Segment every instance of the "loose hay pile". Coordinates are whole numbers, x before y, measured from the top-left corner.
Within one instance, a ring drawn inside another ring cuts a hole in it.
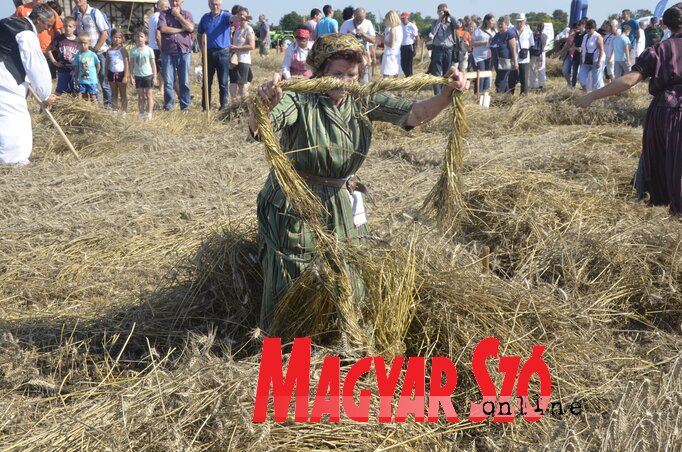
[[[525,101],[528,128],[495,132],[475,119],[505,112],[497,106],[472,117],[464,168],[463,197],[469,209],[463,229],[442,235],[429,220],[414,221],[416,208],[436,180],[445,121],[375,143],[373,156],[361,173],[379,200],[369,207],[371,229],[379,236],[372,251],[354,256],[370,291],[361,312],[363,331],[373,352],[450,356],[461,373],[455,405],[464,419],[468,400],[478,399],[469,361],[475,343],[489,334],[501,338],[503,353],[529,356],[531,344],[543,344],[554,381],[553,400],[584,402],[584,416],[508,425],[388,424],[251,424],[260,337],[255,328],[260,300],[260,279],[253,214],[255,196],[268,170],[258,144],[235,142],[246,134],[239,120],[220,127],[230,137],[211,140],[198,126],[187,129],[185,144],[175,135],[181,121],[198,121],[175,113],[167,126],[153,120],[156,134],[174,138],[175,148],[163,146],[148,156],[127,148],[85,159],[76,166],[56,164],[48,158],[27,169],[4,170],[0,182],[0,216],[6,223],[0,243],[0,439],[3,449],[87,448],[136,449],[323,449],[330,448],[377,449],[472,448],[503,451],[541,443],[558,450],[675,450],[682,442],[679,420],[682,403],[682,305],[680,265],[680,225],[662,209],[635,205],[627,185],[638,156],[637,133],[622,124],[623,113],[606,117],[597,129],[570,113],[567,98],[560,124],[538,123],[546,106],[528,97]],[[319,337],[313,358],[313,382],[318,378],[322,356],[349,352],[342,342]],[[485,244],[492,249],[492,276],[482,276],[480,250]],[[646,98],[623,98],[630,105],[646,105]],[[577,142],[586,135],[595,137],[569,148],[556,143]],[[537,151],[530,145],[534,140],[547,143]]]
[[[154,152],[158,150],[159,141],[153,130],[147,127],[132,113],[130,118],[120,116],[106,110],[98,109],[90,103],[82,100],[63,96],[51,110],[55,119],[81,156],[95,156],[113,152]],[[68,154],[68,148],[46,117],[34,115],[34,149],[32,158],[53,158]]]
[[[96,107],[92,103],[67,96],[63,96],[51,109],[52,114],[80,155],[92,157],[117,153],[140,153],[149,154],[158,152],[162,145],[174,144],[172,138],[186,136],[190,133],[202,132],[207,133],[216,132],[220,128],[214,123],[207,123],[205,114],[182,115],[166,112],[157,112],[151,122],[147,122],[138,117],[132,98],[126,115]],[[34,128],[34,148],[31,159],[58,159],[63,156],[69,156],[67,146],[59,136],[48,118],[39,114],[36,106],[32,104]]]

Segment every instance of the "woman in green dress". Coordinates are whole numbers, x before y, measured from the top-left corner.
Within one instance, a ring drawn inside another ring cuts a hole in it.
[[[341,242],[358,243],[367,233],[361,188],[355,189],[354,176],[363,163],[370,147],[373,121],[389,122],[408,130],[431,120],[450,104],[453,90],[466,91],[468,84],[463,74],[453,67],[448,73],[453,82],[444,86],[440,94],[419,102],[383,93],[360,99],[348,96],[341,89],[319,94],[283,92],[279,86],[280,76],[276,73],[272,80],[260,86],[257,93],[267,101],[270,108],[270,120],[274,130],[281,133],[281,148],[291,160],[295,168],[325,208],[324,221],[328,229],[334,232]],[[275,176],[271,173],[258,197],[257,206],[259,229],[259,256],[262,267],[264,283],[261,310],[261,326],[266,332],[274,316],[276,302],[291,286],[294,280],[306,270],[314,258],[315,246],[311,231],[298,217],[291,207]],[[363,46],[352,34],[329,34],[318,39],[307,56],[307,64],[313,68],[315,77],[336,77],[347,81],[358,80],[364,67]],[[249,120],[250,131],[257,137],[258,132],[255,118]]]

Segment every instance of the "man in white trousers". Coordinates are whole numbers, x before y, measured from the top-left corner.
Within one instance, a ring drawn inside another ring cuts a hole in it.
[[[53,26],[55,19],[54,12],[48,5],[35,5],[28,18],[11,17],[0,20],[0,164],[12,164],[23,165],[28,164],[32,148],[32,127],[26,99],[29,82],[43,103],[43,107],[49,107],[57,98],[51,94],[52,82],[47,62],[42,52],[37,34]]]

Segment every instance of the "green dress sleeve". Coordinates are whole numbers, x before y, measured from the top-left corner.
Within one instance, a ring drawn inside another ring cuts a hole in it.
[[[378,93],[370,97],[367,110],[367,116],[370,121],[379,121],[388,122],[408,130],[406,125],[409,114],[415,102],[414,100],[399,97],[389,93]]]
[[[298,95],[295,93],[285,91],[284,96],[271,112],[271,123],[274,131],[278,132],[287,126],[290,126],[296,123],[298,119],[299,106]]]

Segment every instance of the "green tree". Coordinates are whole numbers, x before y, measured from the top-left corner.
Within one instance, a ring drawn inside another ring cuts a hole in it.
[[[415,23],[419,32],[420,36],[425,37],[429,34],[432,24],[433,20],[430,16],[422,17],[421,12],[412,12],[410,16],[409,20]]]
[[[621,13],[614,13],[608,16],[608,20],[620,19],[621,15]]]
[[[338,22],[339,26],[340,27],[343,22],[344,22],[342,14],[342,9],[336,9],[334,13],[333,18]]]
[[[555,9],[552,14],[552,21],[557,32],[557,29],[561,29],[565,28],[568,24],[568,13],[559,9]]]
[[[530,12],[526,15],[528,23],[529,22],[538,23],[542,22],[543,23],[552,21],[552,17],[547,14],[548,13],[540,12],[538,13],[534,12]]]
[[[568,24],[568,13],[562,10],[557,9],[552,13],[552,17],[551,21],[553,25],[555,35],[561,32]]]
[[[639,18],[653,15],[653,12],[647,9],[638,9],[633,12],[633,17],[635,18]]]
[[[283,30],[294,30],[298,26],[304,23],[303,18],[304,17],[293,11],[280,18],[279,27]]]

